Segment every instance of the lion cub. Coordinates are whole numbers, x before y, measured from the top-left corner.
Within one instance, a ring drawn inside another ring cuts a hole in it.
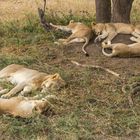
[[[105,39],[104,42],[106,42],[110,41],[118,34],[130,34],[136,37],[140,38],[140,25],[135,26],[130,24],[120,23],[96,23],[98,24],[92,23],[92,29],[95,33],[98,36],[96,37],[94,42],[96,43],[98,41],[102,41],[100,40]]]
[[[82,51],[86,54],[84,55],[88,56],[88,54],[85,50],[85,48],[88,44],[93,35],[92,31],[93,30],[84,24],[80,22],[74,22],[72,19],[67,26],[55,25],[51,23],[49,24],[53,27],[57,29],[64,30],[62,31],[72,32],[72,34],[66,39],[59,39],[58,42],[62,42],[62,43],[67,45],[68,44],[76,42],[85,42],[82,48]]]
[[[40,89],[42,93],[48,91],[48,90],[52,90],[59,89],[59,88],[64,86],[65,85],[65,81],[62,79],[58,73],[51,75],[49,75],[45,73],[39,72],[39,71],[26,68],[24,66],[15,64],[11,64],[0,71],[0,81],[4,81],[2,80],[8,81],[13,84],[16,85],[13,89],[6,94],[4,94],[4,92],[1,93],[5,95],[3,95],[0,97],[6,98],[10,97],[14,95],[19,92],[22,92],[19,94],[23,95],[27,93],[31,93],[29,92]]]
[[[42,113],[44,111],[51,106],[50,105],[49,103],[51,98],[52,98],[56,99],[54,98],[56,97],[52,96],[49,95],[44,98],[40,100],[29,99],[25,97],[21,96],[15,97],[9,98],[11,99],[6,99],[0,98],[0,115],[5,114],[10,114],[14,116],[19,116],[25,118],[30,117],[32,116],[34,112],[38,114]]]
[[[107,44],[103,42],[102,43],[102,53],[106,56],[111,57],[118,56],[123,57],[127,57],[140,56],[140,43],[135,43],[128,45],[121,43],[117,43],[113,44],[112,45],[110,41],[108,41],[108,44]],[[105,52],[105,48],[110,48],[112,49],[112,53],[108,54],[109,53]]]

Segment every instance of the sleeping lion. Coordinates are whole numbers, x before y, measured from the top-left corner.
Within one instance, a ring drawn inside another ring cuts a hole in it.
[[[58,73],[50,75],[46,74],[47,73],[39,72],[39,71],[26,68],[24,66],[15,64],[11,64],[0,71],[0,81],[7,81],[15,85],[15,87],[11,90],[8,93],[4,94],[4,93],[8,91],[5,89],[2,91],[0,91],[0,93],[5,95],[0,96],[3,98],[8,98],[15,95],[16,94],[20,92],[21,95],[23,95],[31,92],[36,90],[40,90],[43,93],[49,90],[55,90],[60,88],[64,86],[65,85],[65,81],[62,79]]]

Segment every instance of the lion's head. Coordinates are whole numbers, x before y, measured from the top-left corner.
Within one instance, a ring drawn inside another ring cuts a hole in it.
[[[66,84],[64,80],[62,79],[58,73],[55,73],[57,74],[46,76],[46,77],[41,86],[42,89],[41,92],[46,92],[50,90],[59,90],[60,88],[65,86]]]
[[[95,24],[97,23],[92,22],[91,24],[93,32],[97,35],[100,35],[104,29],[105,25],[101,23]]]

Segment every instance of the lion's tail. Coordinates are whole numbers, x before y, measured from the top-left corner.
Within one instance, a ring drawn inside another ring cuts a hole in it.
[[[89,55],[85,49],[89,42],[89,39],[85,37],[84,40],[85,38],[85,42],[82,48],[82,50],[85,54],[86,56],[90,56]]]
[[[105,48],[102,48],[102,52],[105,56],[112,57],[113,57],[113,53],[109,53],[111,54],[105,52]]]

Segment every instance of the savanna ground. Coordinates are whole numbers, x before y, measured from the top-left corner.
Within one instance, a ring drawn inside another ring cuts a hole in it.
[[[132,108],[129,104],[128,93],[123,93],[121,89],[124,84],[128,84],[140,80],[140,67],[139,58],[107,58],[101,54],[101,50],[100,47],[95,45],[92,40],[87,50],[91,57],[85,57],[81,51],[81,44],[74,44],[67,46],[57,46],[52,43],[59,38],[68,35],[63,32],[52,30],[50,33],[45,31],[40,24],[37,12],[37,7],[35,2],[31,0],[29,1],[12,0],[8,1],[0,0],[0,67],[1,68],[13,63],[22,64],[30,68],[49,73],[59,72],[67,83],[66,87],[57,92],[47,94],[56,94],[61,100],[61,102],[57,102],[54,106],[55,114],[41,115],[28,119],[14,118],[6,115],[0,116],[0,139],[7,140],[19,139],[28,140],[72,140],[105,140],[123,140],[127,139],[129,140],[140,139],[140,97],[138,94],[134,96],[134,104]],[[67,4],[65,0],[48,0],[47,20],[56,24],[67,24],[70,19],[74,19],[77,21],[81,21],[89,25],[91,21],[95,20],[95,15],[94,17],[95,9],[94,2],[90,0],[87,4],[86,0],[72,1],[74,0],[67,0]],[[120,79],[99,69],[87,68],[79,67],[71,63],[72,60],[77,61],[83,64],[88,64],[99,65],[112,70],[120,74],[123,79]],[[131,16],[132,22],[139,22],[140,20],[139,12],[140,4],[139,0],[135,0],[133,7]],[[124,42],[129,43],[129,36],[125,37],[121,35],[115,39],[114,42]],[[0,83],[6,87],[11,88],[11,85],[4,83]],[[94,8],[90,8],[92,4]]]

